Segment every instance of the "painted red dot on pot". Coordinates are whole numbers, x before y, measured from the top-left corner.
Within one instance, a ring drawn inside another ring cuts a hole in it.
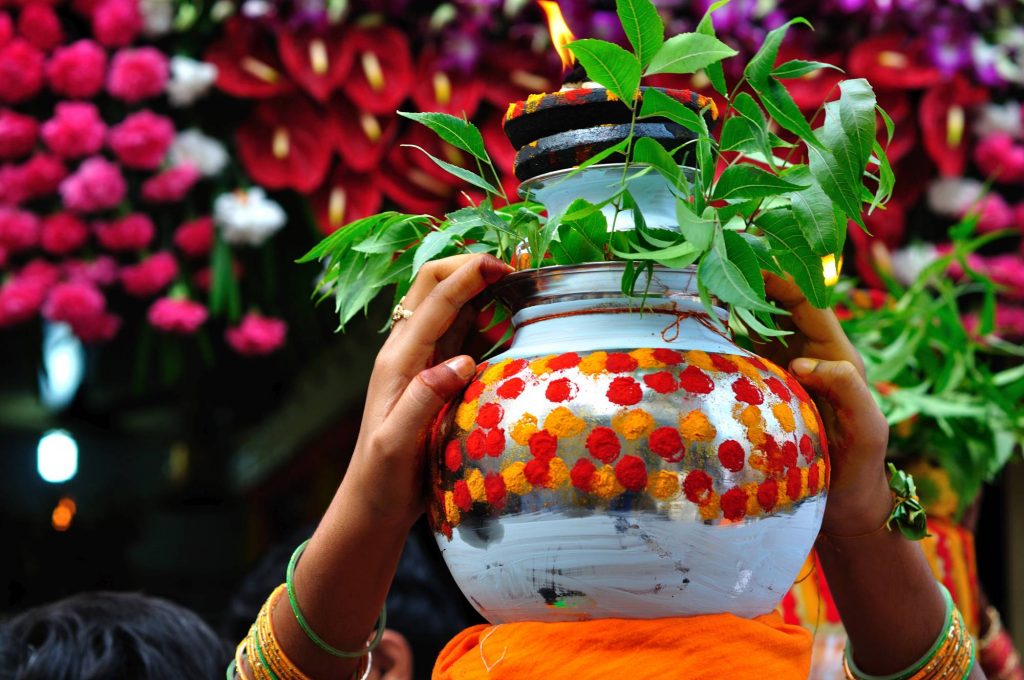
[[[485,384],[480,381],[473,381],[467,388],[464,394],[463,399],[464,403],[469,403],[477,399],[485,388]]]
[[[688,392],[694,394],[707,394],[713,391],[715,386],[713,380],[705,373],[695,366],[691,365],[681,372],[679,378],[679,383],[682,388]]]
[[[783,383],[777,377],[770,377],[765,380],[766,385],[781,401],[789,403],[791,397],[791,393]]]
[[[605,364],[606,370],[612,373],[617,373],[630,372],[634,370],[638,367],[638,361],[627,353],[619,352],[612,352],[607,355]]]
[[[567,378],[559,378],[550,382],[546,388],[545,395],[549,401],[556,402],[564,402],[572,399],[577,394],[577,389],[574,383]]]
[[[570,472],[570,479],[573,486],[583,492],[590,492],[593,487],[593,479],[596,469],[594,465],[586,458],[579,459]]]
[[[472,497],[467,484],[464,480],[457,480],[454,485],[453,492],[453,499],[457,507],[464,512],[469,511],[472,507]]]
[[[457,471],[462,466],[462,454],[460,441],[457,439],[452,439],[445,448],[445,464],[448,469],[453,472]]]
[[[797,465],[797,461],[798,451],[796,443],[792,441],[785,441],[782,445],[782,453],[783,461],[786,467],[792,467]]]
[[[642,391],[638,382],[634,379],[630,377],[618,377],[613,379],[607,391],[607,398],[613,403],[625,406],[634,405],[638,403],[642,400]]]
[[[637,492],[641,491],[646,487],[647,481],[647,473],[646,466],[643,460],[636,456],[626,455],[615,465],[615,475],[620,484],[629,491]]]
[[[813,495],[817,494],[820,481],[819,476],[819,465],[811,465],[808,469],[808,491],[809,495]]]
[[[605,463],[610,463],[617,458],[621,450],[621,443],[615,431],[607,427],[595,427],[588,436],[586,442],[586,446],[591,455],[596,459]]]
[[[757,495],[757,500],[762,509],[766,512],[770,512],[776,505],[778,496],[778,485],[776,479],[770,478],[759,484]]]
[[[679,387],[675,379],[671,373],[667,371],[662,371],[655,373],[643,376],[644,383],[653,390],[661,394],[667,394],[674,391]]]
[[[763,403],[763,394],[748,378],[742,377],[732,383],[732,389],[738,401],[744,402],[753,405],[759,405]]]
[[[801,437],[799,445],[800,451],[805,460],[809,463],[814,459],[814,449],[812,439],[807,435],[805,434]]]
[[[511,361],[504,367],[502,375],[503,378],[508,378],[519,373],[530,363],[525,359],[519,358],[521,359],[515,359]]]
[[[501,474],[497,473],[490,473],[486,475],[484,482],[486,497],[489,504],[499,510],[504,507],[507,494],[506,484]]]
[[[763,361],[759,358],[751,355],[742,356],[749,364],[762,371],[767,371],[767,368]]]
[[[765,454],[767,467],[770,473],[780,474],[785,471],[786,466],[781,446],[777,442],[771,435],[765,435],[765,442],[760,446]]]
[[[683,484],[684,493],[687,499],[694,503],[700,503],[706,499],[712,488],[712,480],[710,476],[702,470],[693,470],[687,474]]]
[[[653,350],[652,356],[655,360],[668,365],[673,365],[681,363],[684,360],[682,354],[674,350],[663,348],[657,348]]]
[[[529,448],[532,454],[538,459],[546,461],[554,457],[557,450],[557,438],[546,430],[539,430],[530,436],[528,443]]]
[[[533,486],[544,486],[549,480],[549,475],[550,471],[548,459],[535,458],[526,463],[523,469],[524,476]]]
[[[502,407],[496,403],[492,402],[482,405],[478,412],[476,420],[477,424],[481,427],[488,428],[496,427],[501,420],[504,414]]]
[[[746,454],[744,447],[737,440],[726,440],[719,445],[718,452],[718,457],[723,467],[730,471],[735,472],[742,470],[744,465]]]
[[[679,462],[684,456],[683,443],[679,432],[676,428],[667,426],[655,429],[649,437],[648,444],[650,449],[668,462]]]
[[[567,352],[548,360],[547,367],[555,371],[564,370],[575,367],[580,363],[581,359],[577,353],[573,352]]]
[[[786,492],[790,499],[795,501],[800,498],[802,487],[802,476],[800,468],[794,467],[788,470],[786,477]]]
[[[486,452],[486,435],[484,431],[480,429],[474,429],[468,436],[466,440],[466,451],[469,458],[476,460],[483,458]]]
[[[737,372],[738,368],[735,363],[727,359],[723,356],[715,353],[709,353],[709,356],[715,368],[720,372],[733,373]]]
[[[500,398],[508,400],[515,399],[522,393],[525,388],[525,383],[522,378],[514,377],[505,381],[497,388],[496,393]]]
[[[746,513],[746,508],[748,497],[746,491],[739,487],[733,487],[727,491],[721,496],[720,505],[725,519],[733,521],[738,521],[743,519]]]
[[[506,442],[504,430],[500,428],[494,428],[487,433],[484,445],[484,450],[487,456],[498,457],[504,452]]]

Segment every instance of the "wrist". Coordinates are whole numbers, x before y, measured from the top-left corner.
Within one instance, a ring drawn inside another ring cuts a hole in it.
[[[872,479],[845,489],[830,492],[827,501],[825,513],[821,528],[822,533],[833,537],[856,536],[873,532],[884,525],[893,507],[893,497],[884,472],[880,469]]]

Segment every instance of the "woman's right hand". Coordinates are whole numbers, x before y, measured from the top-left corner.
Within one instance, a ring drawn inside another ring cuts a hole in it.
[[[339,495],[371,511],[381,523],[408,529],[424,509],[425,436],[430,425],[443,405],[458,394],[474,374],[476,364],[472,358],[460,352],[465,338],[479,310],[470,302],[488,286],[512,271],[511,267],[490,255],[461,255],[427,263],[420,271],[403,302],[403,307],[413,312],[409,318],[397,321],[376,359],[369,385],[358,441]]]

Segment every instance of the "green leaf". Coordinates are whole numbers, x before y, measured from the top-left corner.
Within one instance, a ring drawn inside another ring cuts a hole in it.
[[[615,44],[597,39],[580,39],[567,44],[569,48],[586,71],[591,79],[606,88],[628,105],[632,102],[639,86],[642,70],[637,57]]]
[[[858,164],[856,143],[848,137],[840,121],[839,102],[829,102],[825,107],[825,124],[815,132],[824,148],[808,146],[810,172],[818,181],[825,192],[849,217],[864,227],[861,211],[861,197],[863,165]]]
[[[757,258],[754,252],[740,234],[734,231],[723,231],[722,236],[730,262],[734,263],[744,276],[748,284],[758,297],[763,299],[765,295],[764,283]]]
[[[463,180],[472,185],[482,189],[494,195],[499,195],[500,193],[492,184],[479,175],[473,172],[442,160],[434,156],[421,147],[409,144],[403,144],[402,146],[418,149],[432,160],[436,164],[450,174]]]
[[[428,226],[428,219],[420,216],[403,216],[391,220],[380,230],[352,247],[354,251],[368,254],[385,253],[393,253],[406,247],[419,239]]]
[[[872,147],[874,155],[877,160],[879,168],[879,174],[878,185],[871,204],[869,207],[869,213],[873,211],[878,205],[887,201],[891,198],[895,184],[895,176],[886,152],[876,140]]]
[[[791,335],[793,332],[778,329],[767,325],[761,322],[753,312],[743,307],[735,306],[733,310],[741,320],[744,323],[760,336],[765,338],[772,337],[781,337]]]
[[[701,260],[698,271],[698,277],[711,293],[723,301],[732,305],[775,314],[778,309],[770,305],[751,288],[745,275],[736,264],[730,261],[723,238],[720,233],[716,237],[712,248]]]
[[[841,127],[846,137],[853,146],[853,160],[862,173],[871,155],[876,139],[876,96],[867,80],[861,78],[841,81],[839,85],[841,93],[838,105]]]
[[[681,168],[663,146],[652,138],[643,137],[634,141],[633,154],[633,163],[643,163],[651,165],[675,187],[686,187],[686,181]]]
[[[614,145],[595,154],[572,169],[563,177],[558,181],[564,181],[572,177],[593,165],[603,162],[604,160],[617,153],[624,154],[629,147],[630,139],[626,138]]]
[[[667,118],[698,134],[708,135],[707,124],[703,116],[685,104],[671,97],[660,90],[652,88],[648,88],[643,92],[639,118],[656,117]]]
[[[550,241],[550,248],[557,264],[572,264],[605,261],[605,248],[609,239],[606,217],[598,210],[593,210],[580,219],[562,222],[557,228],[557,240]],[[583,199],[577,199],[572,205],[582,202],[587,203]]]
[[[482,161],[489,162],[489,157],[486,151],[481,134],[474,124],[449,114],[433,112],[423,113],[398,111],[399,115],[415,121],[424,125],[433,131],[444,141],[471,154]]]
[[[777,195],[805,188],[805,185],[795,184],[755,166],[747,164],[731,165],[723,171],[714,187],[711,198],[715,200],[727,200],[759,198]]]
[[[765,237],[756,235],[749,232],[740,232],[740,236],[744,239],[751,248],[757,258],[760,269],[768,271],[780,275],[784,273],[772,254]]]
[[[842,69],[830,63],[815,61],[808,61],[796,59],[785,62],[771,70],[770,74],[776,78],[781,79],[791,79],[798,78],[822,69],[833,69],[842,72]]]
[[[752,86],[769,115],[783,128],[793,133],[810,145],[821,146],[805,118],[787,90],[778,80],[770,77],[765,80],[755,83],[751,81]]]
[[[391,210],[357,220],[339,229],[324,239],[303,256],[295,262],[302,263],[320,259],[329,254],[347,250],[352,242],[365,240],[370,233],[374,232],[377,226],[400,214]]]
[[[700,254],[692,243],[684,242],[669,247],[656,250],[634,252],[624,251],[612,248],[612,252],[618,257],[625,260],[630,260],[655,261],[677,259],[694,255],[692,262]]]
[[[616,5],[617,13],[625,33],[639,61],[642,68],[646,67],[662,45],[664,38],[664,26],[655,6],[648,0],[617,0]]]
[[[876,111],[882,119],[886,129],[887,135],[887,145],[892,142],[895,130],[894,122],[888,113],[880,105],[876,106]]]
[[[710,247],[715,233],[715,220],[708,220],[695,215],[685,203],[677,200],[676,209],[677,221],[679,229],[686,241],[694,246],[700,254],[704,252]]]
[[[416,275],[425,263],[436,257],[452,244],[454,238],[453,234],[447,231],[433,231],[427,235],[416,249],[416,253],[412,265],[412,276]]]
[[[787,22],[781,26],[769,32],[757,53],[749,61],[744,71],[744,75],[754,87],[768,81],[775,64],[781,44],[791,25],[801,23],[811,27],[810,23],[802,17],[797,17]]]
[[[837,253],[839,249],[839,232],[841,225],[837,222],[833,202],[811,175],[806,167],[801,166],[797,170],[786,174],[787,178],[806,184],[807,188],[786,195],[789,199],[796,222],[814,254],[820,256]]]
[[[723,68],[721,62],[714,62],[705,67],[705,72],[714,88],[722,95],[728,97],[728,88],[725,80]],[[711,5],[703,16],[696,29],[697,33],[714,37],[716,36],[712,16],[715,11],[729,2],[731,0],[720,0]]]
[[[689,74],[725,59],[736,55],[737,51],[715,37],[699,33],[682,33],[665,41],[646,69],[645,75],[662,73]]]
[[[786,209],[777,209],[763,212],[756,221],[756,225],[766,233],[773,246],[774,257],[779,261],[786,273],[790,274],[812,305],[818,308],[826,308],[830,302],[830,292],[824,281],[821,257],[814,254],[800,229],[792,212]]]

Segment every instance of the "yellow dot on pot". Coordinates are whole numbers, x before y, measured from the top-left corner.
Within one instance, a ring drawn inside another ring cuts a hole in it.
[[[502,378],[505,369],[508,364],[511,363],[511,359],[506,359],[496,364],[492,365],[484,371],[479,380],[486,385],[490,385]]]
[[[720,510],[719,499],[719,495],[712,491],[707,496],[705,500],[699,505],[699,509],[702,519],[707,520],[714,520],[719,514]]]
[[[794,413],[788,404],[780,402],[776,404],[772,407],[772,411],[784,431],[788,433],[794,432],[796,428]]]
[[[532,372],[537,376],[543,375],[552,371],[552,369],[548,367],[548,363],[555,355],[550,355],[533,360],[529,365]]]
[[[560,406],[551,411],[544,422],[544,429],[559,438],[570,438],[578,435],[585,430],[587,425],[586,421],[581,418],[576,416],[568,407]]]
[[[680,419],[679,426],[679,431],[687,441],[695,441],[710,442],[716,437],[717,433],[716,429],[710,422],[705,414],[699,410],[692,410]]]
[[[517,443],[523,446],[527,446],[530,438],[537,430],[537,418],[533,415],[529,413],[525,413],[513,426],[510,433],[513,440]]]
[[[707,353],[699,350],[691,350],[686,353],[687,362],[692,365],[696,366],[700,369],[707,371],[716,371],[718,370]]]
[[[557,489],[565,485],[569,478],[569,470],[565,462],[561,458],[555,457],[549,461],[549,468],[548,479],[546,486],[552,489]]]
[[[809,468],[800,468],[801,476],[801,484],[800,497],[803,498],[808,496],[809,492]]]
[[[762,446],[766,441],[766,436],[764,430],[765,423],[762,417],[760,409],[756,406],[752,405],[748,405],[739,412],[738,419],[747,429],[747,437],[754,446]]]
[[[814,434],[817,435],[819,432],[818,420],[815,412],[812,406],[806,402],[802,401],[801,400],[800,407],[801,416],[807,429]]]
[[[654,420],[652,416],[643,409],[638,408],[616,414],[612,418],[612,427],[625,438],[628,440],[636,440],[648,434],[654,428]]]
[[[519,461],[512,463],[501,472],[507,490],[512,493],[522,496],[531,492],[533,487],[529,481],[525,478],[523,471],[525,467],[525,463]]]
[[[676,497],[679,493],[680,487],[677,473],[666,470],[660,470],[649,478],[648,485],[648,492],[655,498],[661,500],[668,500]]]
[[[608,465],[604,465],[594,473],[593,480],[593,492],[603,499],[609,499],[623,492],[624,489],[618,481],[613,468]]]
[[[473,468],[466,474],[465,479],[473,501],[476,502],[486,502],[486,490],[484,482],[484,477],[482,473],[479,469]]]
[[[479,404],[479,400],[477,399],[470,402],[460,404],[456,411],[455,422],[458,427],[465,431],[471,430],[475,422]]]
[[[784,381],[786,380],[788,376],[784,370],[773,362],[767,360],[762,358],[761,361],[769,371]]]
[[[606,367],[607,352],[602,351],[598,351],[590,354],[582,359],[578,366],[578,370],[585,375],[594,375],[599,374],[605,371]]]
[[[628,353],[637,361],[638,367],[642,369],[661,368],[666,365],[662,362],[654,358],[654,350],[650,348],[639,348]]]
[[[759,386],[763,386],[764,379],[761,371],[742,356],[738,355],[731,355],[727,358],[735,363],[740,372]]]
[[[761,513],[761,508],[758,499],[758,483],[749,483],[742,486],[746,494],[747,498],[746,515],[749,516],[755,516]]]
[[[454,500],[454,495],[452,491],[445,491],[444,500],[445,513],[448,523],[453,527],[457,526],[461,518],[461,513]]]

